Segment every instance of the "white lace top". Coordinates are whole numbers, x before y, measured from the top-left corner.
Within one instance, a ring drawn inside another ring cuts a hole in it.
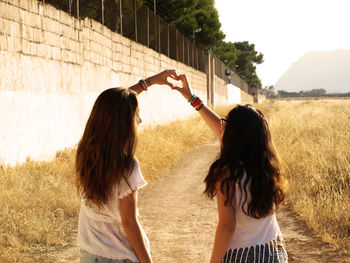
[[[78,246],[82,249],[92,254],[112,259],[130,259],[131,261],[138,262],[137,257],[128,240],[121,221],[119,199],[122,199],[130,194],[134,190],[141,188],[147,184],[140,170],[139,164],[136,160],[135,164],[128,180],[129,186],[123,177],[118,185],[115,186],[114,193],[108,204],[101,209],[89,206],[88,207],[82,199],[82,202],[79,216],[78,239]],[[149,241],[142,227],[140,226],[147,249],[150,251]]]

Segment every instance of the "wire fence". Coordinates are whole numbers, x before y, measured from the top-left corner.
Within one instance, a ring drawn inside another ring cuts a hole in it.
[[[82,18],[89,17],[98,21],[112,30],[130,39],[148,47],[171,58],[194,68],[200,71],[205,72],[208,61],[208,53],[197,46],[172,25],[166,22],[157,12],[161,11],[154,0],[153,5],[145,5],[143,0],[97,0],[93,1],[89,0],[40,0],[64,10],[77,18]],[[249,89],[247,83],[238,76],[233,70],[229,68],[219,59],[215,56],[215,75],[229,83],[231,83],[248,93]],[[194,40],[196,31],[192,31]],[[189,33],[187,29],[182,29]]]

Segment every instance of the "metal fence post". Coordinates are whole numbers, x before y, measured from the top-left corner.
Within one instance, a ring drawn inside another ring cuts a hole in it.
[[[193,43],[192,43],[191,47],[192,45],[192,67],[196,68],[195,67],[195,59],[194,61],[195,55],[194,57],[195,53],[194,55],[195,49],[195,47]]]
[[[190,56],[190,42],[188,39],[187,44],[187,60],[189,67],[191,65]]]
[[[134,15],[134,28],[135,38],[135,42],[138,42],[137,29],[137,15],[136,0],[134,0],[133,3],[134,7],[133,5]]]
[[[167,56],[170,57],[170,27],[168,23],[167,24]]]
[[[211,87],[210,89],[211,81],[211,62],[210,53],[208,53],[207,58],[205,61],[205,65],[204,65],[206,76],[207,74],[207,106],[211,108],[211,91],[210,93]]]
[[[210,76],[211,74],[210,92],[210,103],[212,108],[216,107],[215,106],[215,57],[213,56],[211,56],[211,71]]]
[[[104,0],[101,0],[101,5],[102,9],[101,7],[102,11],[101,10],[102,13],[102,17],[101,15],[102,21],[103,26],[104,24]]]
[[[161,53],[161,38],[160,33],[161,35],[160,26],[160,19],[161,19],[159,15],[157,15],[157,20],[158,36],[158,52]]]
[[[181,35],[182,41],[182,61],[185,65],[185,54],[184,45],[185,47],[184,40],[185,42],[184,38],[184,37],[185,36]]]
[[[179,48],[178,41],[178,32],[176,28],[175,29],[175,39],[176,47],[175,45],[176,53],[176,59],[178,62],[179,58],[179,53],[178,46]]]
[[[79,0],[75,0],[78,2],[76,2],[77,6],[76,4],[77,12],[77,18],[78,20],[80,15],[79,12]]]
[[[72,4],[73,0],[68,0],[69,8],[69,13],[71,16],[72,12]]]
[[[154,7],[154,35],[155,33],[154,38],[155,46],[155,50],[158,50],[157,44],[158,46],[157,35],[157,22],[156,7],[156,0],[154,0],[153,9]]]
[[[119,13],[120,17],[120,34],[123,35],[123,22],[122,7],[122,0],[118,0],[120,1],[120,13],[119,11],[120,15]]]
[[[149,23],[150,21],[149,8],[147,8],[147,47],[151,46],[150,45],[150,33],[149,35],[150,31],[150,23]]]

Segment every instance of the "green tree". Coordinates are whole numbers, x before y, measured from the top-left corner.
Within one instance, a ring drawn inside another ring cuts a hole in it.
[[[260,78],[256,75],[256,65],[263,63],[263,53],[258,53],[255,49],[255,44],[250,44],[247,40],[242,42],[235,42],[234,44],[237,50],[236,71],[248,84],[250,86],[260,88],[262,87]]]
[[[255,45],[251,44],[247,41],[239,42],[231,43],[233,42],[225,42],[223,41],[220,45],[212,49],[214,54],[220,59],[229,67],[237,73],[240,77],[246,81],[249,86],[254,87],[261,88],[261,82],[260,78],[256,75],[256,65],[263,63],[263,54],[256,51],[255,49]]]
[[[279,96],[282,97],[288,97],[289,92],[283,90],[279,90],[277,91]]]
[[[238,53],[234,43],[222,41],[219,45],[213,47],[212,50],[215,55],[222,61],[224,62],[226,66],[227,66],[233,70],[236,71],[236,68],[237,64],[236,64]]]
[[[276,93],[276,92],[273,85],[269,86],[265,86],[262,90],[263,94],[264,94],[269,98],[276,98],[280,96]]]

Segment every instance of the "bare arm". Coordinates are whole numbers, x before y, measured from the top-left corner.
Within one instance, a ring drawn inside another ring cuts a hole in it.
[[[217,137],[221,139],[223,130],[222,128],[221,121],[221,117],[217,115],[214,111],[207,107],[207,106],[203,105],[203,106],[199,111],[200,114],[203,119],[211,129]],[[193,94],[191,90],[189,82],[186,76],[187,75],[181,75],[178,77],[180,81],[181,80],[182,84],[182,88],[178,87],[173,87],[176,89],[181,93],[186,100],[189,100],[192,96]]]
[[[235,211],[230,204],[225,205],[226,196],[220,190],[219,182],[216,187],[217,189],[217,198],[218,210],[219,220],[216,232],[213,251],[212,252],[210,263],[220,263],[226,252],[228,248],[233,235],[235,230],[236,222]]]
[[[146,85],[149,87],[155,84],[162,85],[167,85],[172,88],[174,88],[172,84],[173,83],[168,82],[168,77],[172,78],[173,79],[177,79],[177,76],[175,70],[166,70],[164,71],[152,76],[145,79]],[[128,88],[134,91],[138,94],[145,90],[144,89],[138,83]]]
[[[144,242],[142,234],[139,223],[137,219],[137,191],[133,191],[130,195],[120,200],[120,208],[122,223],[128,239],[132,247],[141,263],[152,263],[151,255],[149,253],[146,248],[145,242]]]
[[[200,116],[201,116],[214,133],[219,139],[221,139],[223,134],[223,131],[221,123],[221,117],[219,116],[212,110],[205,105],[203,105],[203,106],[199,111]]]

